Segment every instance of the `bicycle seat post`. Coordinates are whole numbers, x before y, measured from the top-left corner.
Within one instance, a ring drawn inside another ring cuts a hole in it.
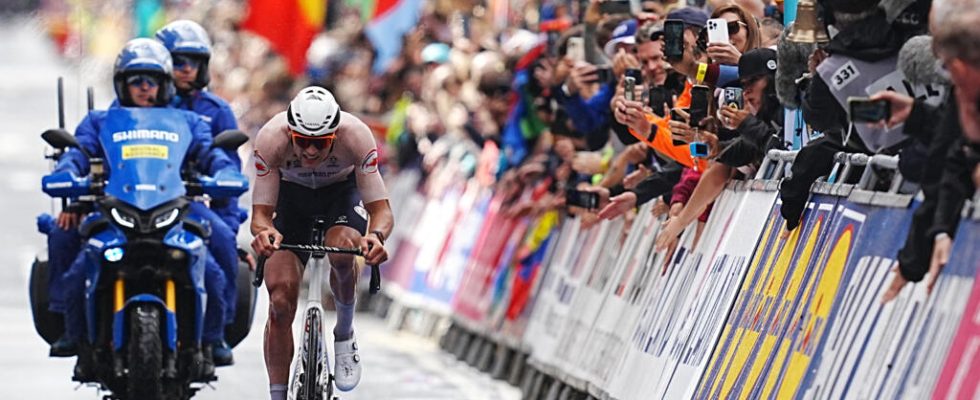
[[[324,245],[325,234],[327,226],[327,222],[325,216],[315,216],[311,236],[311,240],[310,244],[318,246]],[[326,253],[322,251],[311,251],[311,257],[319,259],[325,257]]]

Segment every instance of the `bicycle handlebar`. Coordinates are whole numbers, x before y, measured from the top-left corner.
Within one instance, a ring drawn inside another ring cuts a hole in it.
[[[362,256],[363,254],[359,248],[344,248],[318,245],[300,244],[280,244],[278,250],[285,250],[302,251],[314,253],[325,253],[348,254]],[[369,294],[375,294],[379,292],[381,287],[380,282],[380,270],[378,264],[371,264],[371,275],[369,289]],[[264,266],[267,258],[263,256],[259,256],[255,272],[252,283],[254,287],[261,287],[264,277]]]

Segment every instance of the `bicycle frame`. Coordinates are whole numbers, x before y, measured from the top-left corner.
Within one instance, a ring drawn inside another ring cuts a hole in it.
[[[328,353],[325,346],[323,324],[322,289],[325,265],[329,266],[328,253],[363,255],[358,248],[341,248],[319,245],[323,243],[327,224],[323,218],[317,217],[314,223],[311,242],[317,245],[280,244],[279,250],[289,250],[310,252],[310,256],[304,273],[309,273],[310,282],[306,305],[304,309],[304,327],[293,363],[288,395],[288,399],[309,400],[331,400],[334,392],[333,379]],[[255,287],[261,286],[264,276],[265,257],[260,257],[253,281]],[[380,275],[377,265],[372,265],[371,294],[375,293],[380,287]]]

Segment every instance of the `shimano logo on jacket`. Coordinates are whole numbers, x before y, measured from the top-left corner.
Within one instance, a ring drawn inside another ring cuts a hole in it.
[[[173,142],[179,142],[179,135],[174,132],[146,129],[137,129],[124,131],[112,133],[113,142],[118,142],[130,140],[148,139],[151,140],[163,140]]]

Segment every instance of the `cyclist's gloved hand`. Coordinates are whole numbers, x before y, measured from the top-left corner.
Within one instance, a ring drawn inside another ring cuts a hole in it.
[[[278,249],[282,241],[283,235],[279,231],[274,228],[268,228],[258,233],[254,238],[251,244],[254,251],[258,254],[262,256],[268,257],[272,256],[273,252]]]
[[[382,243],[376,235],[370,233],[360,238],[360,245],[362,253],[363,254],[368,265],[377,265],[382,263],[388,259],[388,254]]]

